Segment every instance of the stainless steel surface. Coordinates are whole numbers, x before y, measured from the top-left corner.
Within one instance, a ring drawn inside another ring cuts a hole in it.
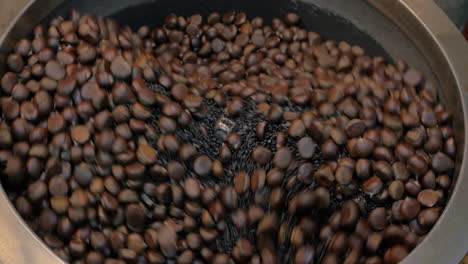
[[[467,132],[465,123],[468,118],[468,46],[443,12],[430,0],[369,0],[365,1],[353,0],[348,1],[328,0],[304,0],[344,17],[371,35],[379,42],[392,58],[405,58],[410,64],[438,82],[443,100],[454,114],[454,121],[458,146],[457,169],[458,178],[450,200],[440,220],[422,243],[406,258],[405,263],[455,263],[461,259],[468,248],[468,238],[467,234],[468,213],[464,205],[468,199],[468,158],[466,154],[468,150],[466,142]],[[10,203],[4,191],[0,187],[0,263],[13,264],[62,263],[37,237],[26,225]],[[26,7],[11,24],[9,28],[0,39],[0,62],[4,61],[5,56],[19,37],[27,36],[33,27],[47,16],[51,11],[66,0],[36,0]],[[94,4],[94,13],[108,15],[129,6],[129,1],[117,0],[115,1],[99,1],[100,5]],[[131,1],[132,6],[138,3],[158,2],[151,0]],[[372,10],[373,5],[379,12]],[[298,2],[291,0],[291,5]],[[4,70],[1,62],[0,71]]]
[[[30,1],[28,0],[3,0],[2,3],[2,7],[0,10],[0,36],[10,24],[10,23],[15,17]]]

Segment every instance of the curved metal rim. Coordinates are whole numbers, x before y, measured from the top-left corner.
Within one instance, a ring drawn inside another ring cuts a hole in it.
[[[443,12],[431,0],[366,0],[373,6],[392,20],[423,50],[425,50],[423,43],[427,41],[436,43],[436,51],[443,57],[444,65],[449,66],[446,70],[454,81],[461,98],[464,121],[468,119],[468,74],[468,46],[464,41],[461,35]],[[454,263],[462,258],[468,248],[468,236],[464,233],[468,230],[460,230],[468,221],[468,210],[463,210],[468,199],[468,156],[464,155],[461,161],[457,183],[442,216],[423,242],[405,259],[403,263]],[[4,212],[0,226],[3,239],[8,239],[8,243],[0,243],[0,263],[42,263],[59,264],[63,263],[34,233],[24,222],[10,202],[4,190],[0,187],[0,211]],[[6,42],[6,36],[19,28],[15,26],[25,14],[31,14],[44,13],[37,11],[57,5],[64,0],[46,0],[49,5],[39,4],[37,0],[32,0],[15,18],[0,39],[0,43]],[[405,23],[399,20],[399,16],[410,16],[421,27],[417,28],[405,28]],[[464,135],[465,141],[459,149],[459,153],[468,153],[468,132],[465,128]],[[411,35],[416,30],[425,30],[424,38],[417,40]],[[398,16],[391,12],[389,12],[393,9],[397,9],[402,13]],[[436,66],[434,60],[429,59],[432,67]],[[22,238],[20,242],[18,238]]]
[[[461,100],[464,122],[463,130],[459,133],[464,135],[463,145],[457,142],[459,169],[456,184],[442,215],[438,221],[421,244],[416,247],[402,263],[455,263],[461,260],[468,250],[468,237],[466,227],[468,220],[468,212],[465,208],[468,200],[468,142],[468,132],[466,126],[468,119],[468,45],[455,26],[450,21],[443,11],[432,1],[422,0],[403,0],[395,1],[367,0],[396,23],[423,52],[432,56],[426,58],[441,82],[452,79],[454,84],[447,82],[440,85],[455,85],[458,89],[458,95]],[[389,8],[410,13],[412,19],[405,20],[401,18],[402,14],[398,12],[389,12]],[[423,36],[418,39],[415,35]],[[431,42],[435,45],[427,45]]]

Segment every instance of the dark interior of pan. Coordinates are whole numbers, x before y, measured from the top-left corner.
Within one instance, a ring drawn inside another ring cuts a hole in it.
[[[274,17],[282,17],[289,12],[294,12],[299,14],[301,18],[301,26],[319,33],[326,39],[332,39],[338,41],[344,41],[363,47],[369,56],[383,56],[389,60],[390,57],[385,50],[370,34],[363,31],[347,19],[328,10],[323,9],[316,5],[299,1],[285,1],[281,0],[263,1],[240,0],[236,1],[191,0],[175,1],[170,0],[150,1],[136,4],[132,1],[121,0],[115,1],[104,0],[97,3],[93,1],[71,0],[62,4],[45,19],[45,22],[58,15],[65,15],[72,7],[82,12],[97,15],[108,15],[113,17],[122,25],[129,25],[134,31],[144,24],[153,27],[162,26],[163,18],[171,13],[187,17],[197,13],[205,16],[213,12],[218,12],[222,13],[231,11],[244,12],[251,18],[258,16],[264,18],[267,23]],[[121,4],[121,8],[115,8]]]
[[[83,13],[113,17],[122,25],[129,25],[134,30],[143,25],[148,25],[153,27],[161,26],[164,18],[168,13],[175,13],[186,17],[196,13],[207,15],[212,12],[220,12],[239,11],[244,12],[251,18],[258,16],[264,18],[266,22],[270,22],[273,17],[282,17],[289,12],[295,12],[301,16],[301,26],[308,30],[316,31],[325,39],[331,39],[338,42],[343,40],[351,44],[361,46],[369,56],[382,56],[388,60],[404,58],[411,66],[421,71],[430,79],[434,79],[432,72],[423,56],[411,40],[390,20],[371,6],[367,1],[359,0],[339,1],[317,0],[239,0],[235,1],[219,0],[135,0],[131,1],[125,0],[103,0],[99,1],[87,0],[71,0],[65,1],[52,11],[43,19],[44,23],[59,15],[66,16],[71,7]]]

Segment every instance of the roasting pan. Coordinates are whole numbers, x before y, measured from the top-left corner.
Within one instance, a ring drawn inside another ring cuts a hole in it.
[[[249,17],[261,16],[268,20],[276,16],[280,17],[289,12],[297,12],[301,17],[303,26],[319,33],[326,39],[342,40],[363,47],[370,56],[383,56],[390,61],[400,58],[404,59],[413,67],[420,70],[430,79],[436,82],[443,102],[452,113],[457,147],[456,167],[450,200],[438,222],[428,234],[422,243],[413,250],[403,263],[458,263],[468,250],[468,146],[467,142],[468,100],[468,46],[456,28],[432,0],[238,0],[234,1],[220,0],[32,0],[10,24],[4,35],[0,38],[0,74],[5,71],[5,57],[12,49],[15,41],[22,37],[28,37],[34,26],[40,23],[47,23],[50,18],[60,15],[65,16],[70,8],[74,8],[81,12],[97,15],[112,16],[122,24],[128,24],[136,29],[140,25],[146,24],[156,26],[162,23],[164,16],[172,12],[185,16],[195,13],[207,14],[211,12],[238,11],[246,12]],[[10,202],[4,190],[0,186],[0,263],[9,264],[54,264],[63,263],[27,226]]]

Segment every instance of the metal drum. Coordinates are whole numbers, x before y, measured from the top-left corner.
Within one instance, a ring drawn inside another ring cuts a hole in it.
[[[416,247],[403,262],[408,263],[455,263],[463,257],[468,248],[468,211],[465,206],[468,201],[468,146],[467,142],[468,100],[468,46],[456,28],[432,0],[259,0],[255,1],[249,0],[228,1],[224,0],[134,0],[130,1],[126,0],[32,0],[11,23],[7,31],[0,39],[0,61],[4,62],[7,54],[13,47],[15,40],[28,35],[36,24],[47,21],[51,17],[66,14],[67,9],[74,8],[83,13],[114,16],[120,23],[136,26],[144,24],[155,25],[171,12],[187,15],[198,12],[204,14],[213,11],[244,11],[250,16],[261,16],[267,19],[292,11],[300,14],[304,26],[318,32],[327,39],[344,40],[361,46],[371,55],[381,55],[391,59],[403,58],[413,67],[420,70],[429,78],[434,80],[438,85],[442,101],[453,114],[453,122],[458,152],[456,160],[455,180],[450,199],[440,219],[420,245]],[[0,188],[0,263],[10,264],[63,263],[28,227],[16,211],[2,188]],[[0,72],[4,70],[5,66],[2,62]]]

